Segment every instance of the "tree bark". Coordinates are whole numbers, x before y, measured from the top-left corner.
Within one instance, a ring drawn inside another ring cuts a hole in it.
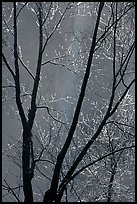
[[[27,129],[25,130],[23,130],[23,145],[22,158],[22,162],[23,178],[23,187],[24,195],[25,197],[24,202],[33,202],[33,194],[31,180],[32,180],[30,165],[30,153],[31,149],[30,151],[31,143],[31,136],[32,136],[30,131]]]
[[[108,191],[108,195],[107,202],[111,202],[112,194],[112,188],[115,174],[115,172],[112,172],[110,179],[108,189],[109,187]]]

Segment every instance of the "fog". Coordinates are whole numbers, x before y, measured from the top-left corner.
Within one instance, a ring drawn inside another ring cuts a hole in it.
[[[52,119],[46,109],[38,109],[35,122],[33,128],[33,133],[39,137],[41,142],[48,143],[50,133],[55,139],[51,143],[51,148],[55,156],[57,156],[57,151],[63,145],[73,118],[81,86],[87,63],[88,56],[91,45],[96,16],[96,6],[87,2],[84,7],[81,8],[80,4],[65,15],[69,18],[67,20],[63,20],[59,28],[49,41],[43,57],[43,63],[50,60],[53,63],[48,63],[42,66],[40,84],[38,92],[37,102],[38,106],[44,105],[49,107],[50,112],[53,117],[67,124],[63,126]],[[112,61],[112,57],[107,55],[106,50],[102,51],[100,48],[95,54],[91,68],[91,71],[81,112],[79,119],[79,124],[87,134],[84,140],[83,139],[79,140],[83,135],[79,130],[75,133],[74,140],[81,149],[81,141],[85,144],[94,132],[97,126],[102,119],[110,98],[112,83]],[[21,149],[22,133],[22,127],[16,104],[15,103],[15,95],[14,88],[7,88],[9,89],[3,92],[2,115],[2,147],[3,151],[2,170],[2,175],[3,179],[7,179],[11,185],[16,186],[15,181],[21,182],[21,170],[7,155],[17,156],[16,147]],[[18,44],[19,42],[21,56],[25,64],[33,75],[34,77],[36,71],[38,52],[39,35],[36,16],[29,7],[23,9],[19,16],[18,29]],[[33,86],[33,80],[32,78],[20,63],[20,81],[22,93],[24,96],[22,98],[22,102],[26,115],[30,106],[30,96]],[[41,196],[38,185],[44,194],[47,187],[49,187],[50,181],[39,175],[38,170],[36,173],[36,177],[32,182],[36,191],[34,195],[34,199],[41,201]],[[7,57],[7,59],[14,71],[14,60],[10,48],[13,48],[13,36],[8,32],[6,40],[11,47],[3,47],[3,51]],[[12,10],[12,2],[5,2],[3,11],[9,26],[12,30],[13,17]],[[5,65],[2,74],[2,79],[3,85],[13,85],[13,80]],[[132,191],[134,184],[134,172],[130,169],[132,175],[130,181],[126,177],[126,173],[123,179]],[[47,176],[51,178],[52,174],[53,166],[49,164],[42,164]],[[68,153],[68,164],[71,164],[76,155],[76,151],[72,154]],[[66,53],[70,55],[59,60],[51,60],[57,57],[56,53],[62,56]],[[135,91],[133,86],[129,93],[133,95],[133,103],[135,100]],[[95,180],[93,185],[90,187],[91,191],[98,187]],[[36,155],[41,146],[36,142],[37,146],[35,147]],[[134,73],[131,78],[127,78],[125,83],[129,83],[134,76]],[[93,152],[97,145],[99,145],[99,138],[93,147]],[[84,182],[84,177],[81,178],[81,189]],[[58,14],[52,22],[54,24],[57,20]],[[131,65],[131,69],[134,69],[134,59]],[[57,3],[63,8],[64,4],[60,2]],[[95,123],[93,121],[97,114],[98,116]],[[108,12],[106,12],[105,18],[107,19]],[[100,35],[102,31],[100,30],[98,35]],[[73,202],[73,197],[69,199]],[[5,197],[2,202],[6,202]],[[77,15],[73,16],[74,11]],[[117,178],[121,177],[118,173]],[[116,62],[117,67],[120,65]],[[120,90],[124,90],[122,86]],[[58,135],[59,128],[61,129]],[[111,46],[110,50],[114,48]],[[116,95],[117,100],[118,95]],[[42,139],[42,134],[44,135]],[[68,168],[64,165],[66,169]]]

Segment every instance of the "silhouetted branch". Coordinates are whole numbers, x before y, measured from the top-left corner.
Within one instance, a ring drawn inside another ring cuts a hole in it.
[[[70,125],[64,122],[59,120],[53,116],[51,114],[49,110],[49,107],[45,106],[38,106],[35,108],[40,109],[45,109],[43,108],[47,109],[47,111],[51,118],[56,121],[60,123],[66,125]]]
[[[42,66],[48,64],[48,63],[52,63],[52,61],[59,59],[61,59],[67,56],[66,53],[65,55],[59,56],[46,61],[42,63]],[[54,63],[54,62],[53,61],[53,63]]]
[[[12,195],[15,197],[18,202],[21,202],[20,199],[19,199],[14,191],[14,189],[10,187],[10,186],[6,181],[6,180],[3,181],[6,183],[7,187],[8,190],[11,191]]]
[[[117,127],[117,128],[123,132],[128,134],[132,136],[135,136],[129,132],[128,132],[124,130],[120,127],[119,127],[118,123],[114,122],[116,121],[111,121],[111,123]],[[130,126],[126,125],[124,126],[128,126],[128,127]],[[106,124],[107,124],[107,123],[106,122]]]
[[[111,111],[110,114],[111,115],[115,112],[121,102],[127,93],[128,91],[135,81],[135,79],[133,79],[130,84],[129,84],[124,92],[114,107]]]
[[[26,6],[28,2],[25,2],[24,4],[19,10],[16,16],[16,19],[18,17],[22,9]]]
[[[50,5],[46,16],[42,24],[42,27],[44,25],[48,17],[52,7],[53,2],[50,2]]]
[[[4,15],[2,15],[2,19],[4,22],[7,28],[14,37],[14,34],[10,28],[9,28],[8,24],[5,19]]]
[[[39,50],[37,62],[36,74],[35,76],[33,88],[32,92],[31,105],[29,117],[28,121],[30,129],[32,129],[33,124],[35,116],[36,110],[36,100],[38,89],[40,78],[41,69],[42,57],[42,52],[43,42],[43,38],[42,21],[42,11],[41,6],[42,8],[42,3],[39,3],[39,8],[38,6],[39,14],[39,19],[38,17],[39,25]]]
[[[1,89],[10,88],[15,88],[15,86],[13,85],[6,85],[1,87],[3,88]]]
[[[53,35],[57,29],[63,18],[66,12],[70,7],[71,4],[69,2],[68,4],[61,16],[54,28],[50,34],[47,38],[45,43],[42,49],[42,53],[43,53],[46,47],[49,40]]]
[[[119,122],[115,121],[110,121],[106,122],[106,124],[113,123],[115,123],[119,125],[126,126],[130,128],[136,129],[135,128],[135,127],[131,125]]]
[[[36,164],[36,168],[40,173],[40,174],[46,178],[47,179],[51,181],[51,179],[47,176],[39,169],[37,165]]]
[[[24,63],[20,57],[18,56],[19,59],[22,65],[27,71],[34,80],[35,78],[28,68]]]
[[[96,40],[98,29],[101,14],[104,4],[104,2],[100,2],[98,14],[97,18],[94,32],[93,37],[93,39],[91,47],[87,64],[87,68],[85,73],[82,86],[77,105],[72,123],[66,140],[62,149],[58,155],[57,158],[57,160],[54,171],[51,184],[51,189],[50,187],[53,197],[52,196],[53,201],[55,199],[58,185],[59,177],[62,164],[63,161],[65,157],[67,151],[69,147],[75,130],[77,125],[80,112],[81,108],[85,93],[86,87],[88,80],[90,72],[90,69],[93,57],[96,41]],[[43,202],[47,202],[46,194],[45,192],[45,196]],[[61,199],[57,200],[60,201],[60,200]]]
[[[3,99],[2,101],[8,101],[12,99],[16,99],[16,96],[13,96],[7,99]],[[27,93],[25,94],[20,95],[20,98],[23,97],[27,96],[31,96],[31,94]]]
[[[107,154],[106,154],[98,159],[81,168],[75,173],[67,180],[66,179],[66,183],[64,183],[65,187],[70,181],[71,180],[72,180],[79,174],[84,170],[90,166],[91,166],[100,161],[109,156],[111,156],[111,155],[119,152],[127,149],[135,148],[135,147],[133,144],[132,146],[124,147],[123,147],[119,149],[114,151],[115,152],[111,152]]]
[[[109,34],[108,31],[112,29],[111,28],[116,24],[114,23],[118,23],[123,16],[127,13],[129,12],[127,11],[130,11],[134,6],[133,4],[132,6],[127,9],[127,10],[123,12],[124,13],[120,15],[120,17],[115,20],[110,26],[106,27],[106,29],[104,33],[97,39],[96,44],[97,45],[100,41],[100,45],[104,40]]]
[[[16,11],[16,2],[13,3],[14,11],[13,9],[14,17],[14,27],[13,25],[14,29],[14,57],[15,73],[15,79],[16,95],[16,102],[19,112],[22,122],[22,124],[25,128],[26,124],[26,121],[27,123],[24,111],[22,105],[20,97],[20,85],[19,74],[20,76],[19,71],[18,56],[18,47],[17,40],[18,42],[17,31],[17,26]]]
[[[15,82],[15,74],[8,63],[4,54],[2,52],[2,55],[4,62],[6,65],[8,69],[12,75]]]

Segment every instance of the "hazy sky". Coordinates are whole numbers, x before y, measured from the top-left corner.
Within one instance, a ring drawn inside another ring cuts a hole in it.
[[[41,97],[41,104],[45,99],[48,106],[63,112],[62,118],[66,118],[66,121],[70,122],[73,116],[76,105],[84,71],[85,70],[92,37],[95,20],[94,7],[91,6],[92,15],[82,16],[84,15],[76,15],[76,16],[63,21],[61,25],[61,33],[57,31],[49,42],[43,57],[43,62],[56,57],[56,53],[58,50],[62,56],[69,49],[71,53],[68,61],[62,60],[61,63],[67,65],[67,66],[48,64],[42,67],[40,86],[38,94],[38,101]],[[82,109],[85,117],[89,116],[89,125],[91,125],[91,118],[95,112],[99,111],[101,107],[106,105],[106,99],[109,99],[110,93],[107,89],[111,88],[112,82],[112,63],[112,59],[104,54],[107,54],[101,50],[96,53],[93,62],[91,69],[91,73],[88,84],[87,90]],[[4,154],[10,154],[12,153],[15,157],[13,149],[21,140],[21,136],[22,128],[14,98],[3,102],[2,107],[2,148],[4,152],[2,169],[3,177],[9,179],[13,185],[16,178],[16,171],[21,173],[18,167],[15,171],[15,165],[10,162]],[[19,18],[18,27],[18,42],[20,46],[23,60],[33,75],[35,75],[38,51],[38,36],[39,38],[38,28],[35,15],[31,10],[26,7],[22,11]],[[21,90],[25,93],[31,93],[33,85],[33,80],[23,67],[24,66],[20,65],[20,76]],[[13,16],[11,13],[12,3],[10,2],[4,2],[4,10],[5,18],[8,22],[9,27],[12,28]],[[38,125],[42,130],[50,125],[43,120],[43,116],[48,117],[46,110],[41,110],[37,112],[36,120]],[[13,81],[5,66],[2,73],[2,80],[4,85],[11,84]],[[3,51],[7,56],[9,62],[14,70],[13,59],[11,52],[8,47],[4,47]],[[29,107],[30,98],[27,96],[23,98],[23,104],[26,114]],[[9,98],[14,96],[13,88],[9,88],[5,95]],[[11,47],[13,46],[13,38],[9,32],[7,40]],[[83,40],[81,44],[74,40],[74,32],[80,40]],[[82,50],[85,54],[83,60],[79,54]],[[74,63],[70,63],[78,57],[80,58]],[[131,90],[134,98],[134,85]],[[7,177],[9,172],[13,175],[9,177]],[[80,121],[82,121],[82,114],[80,117]],[[128,77],[126,83],[128,83],[129,79]],[[69,12],[66,16],[70,16]],[[65,142],[63,138],[61,142]],[[37,183],[37,179],[33,182]],[[36,125],[33,129],[36,130]],[[104,18],[108,15],[106,11],[106,15]],[[53,19],[52,23],[55,23]],[[101,120],[101,114],[99,120]],[[105,108],[103,110],[105,113]]]

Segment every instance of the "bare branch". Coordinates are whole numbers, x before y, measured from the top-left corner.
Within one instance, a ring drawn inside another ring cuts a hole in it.
[[[114,99],[115,87],[116,77],[114,77],[113,82],[112,88],[112,92],[108,108],[106,113],[102,121],[94,135],[85,146],[80,153],[71,167],[67,173],[65,177],[60,185],[59,189],[60,188],[61,189],[64,184],[65,180],[68,180],[71,176],[79,163],[87,152],[87,151],[96,139],[102,130],[102,129],[106,123],[107,119],[115,112],[118,107],[118,106],[125,96],[127,92],[130,88],[132,84],[133,84],[135,80],[134,80],[130,83],[128,87],[122,95],[118,102],[116,104],[114,108],[113,109],[112,108],[113,101]],[[63,190],[61,192],[65,190],[63,188]],[[111,108],[112,110],[111,112]],[[114,64],[113,65],[114,67]]]
[[[10,191],[9,187],[5,185],[2,184],[2,185],[6,191],[7,190]],[[24,187],[22,186],[24,185],[19,185],[21,186],[13,187],[12,190],[16,190],[16,189]]]
[[[122,81],[126,71],[128,64],[133,53],[135,48],[135,42],[133,42],[133,43],[129,49],[129,50],[123,62],[122,61],[119,69],[116,74],[116,78],[120,73],[120,75],[121,76],[115,87],[115,90],[117,88],[121,81]],[[127,88],[127,84],[125,87]],[[124,66],[124,70],[123,68]]]
[[[63,56],[56,57],[46,61],[40,65],[42,65],[42,66],[52,62],[52,61],[66,57],[68,55],[61,55]]]
[[[83,167],[74,174],[72,175],[71,179],[75,179],[73,178],[85,169],[94,164],[100,161],[109,156],[118,152],[120,152],[127,149],[135,148],[135,146],[133,145],[131,146],[125,147],[119,148],[121,149],[116,150],[113,152],[111,152],[103,156],[98,159]]]
[[[43,25],[44,25],[49,15],[53,2],[50,2],[50,5],[46,16],[42,24]]]
[[[117,3],[116,5],[116,22],[114,26],[114,33],[113,40],[114,38],[113,43],[114,48],[113,55],[113,77],[115,80],[115,74],[116,70],[115,70],[116,56],[116,37],[117,23]],[[114,23],[114,17],[113,8],[112,9],[113,21]]]
[[[42,55],[43,39],[42,21],[42,10],[41,5],[42,7],[41,2],[39,6],[38,5],[39,15],[39,19],[38,17],[39,25],[39,50],[37,62],[37,66],[35,78],[32,92],[31,105],[29,117],[28,122],[29,124],[31,130],[32,128],[35,116],[36,110],[36,100],[38,89],[40,78],[41,69]]]
[[[135,79],[133,79],[129,85],[128,85],[126,89],[122,95],[119,100],[111,111],[110,114],[111,115],[115,112],[121,102],[127,93],[128,91],[135,81]]]
[[[1,87],[3,88],[1,89],[10,88],[15,88],[15,86],[13,85],[6,85]]]
[[[3,99],[2,101],[8,101],[12,99],[16,99],[16,96],[13,96],[7,99]],[[20,95],[20,97],[29,96],[31,96],[31,94],[28,93]]]
[[[10,28],[9,27],[4,17],[4,16],[3,14],[2,18],[7,28],[14,37],[14,34]]]
[[[8,63],[4,54],[2,52],[2,55],[4,62],[6,65],[8,69],[12,75],[15,82],[15,74]]]
[[[57,160],[57,162],[54,171],[51,184],[51,189],[53,196],[53,201],[55,198],[58,185],[60,172],[63,160],[64,160],[66,153],[69,147],[78,122],[78,120],[81,108],[85,93],[86,87],[88,80],[90,72],[90,69],[93,57],[96,41],[96,40],[98,29],[101,14],[104,4],[104,2],[100,2],[98,13],[98,14],[94,31],[92,44],[91,47],[87,64],[87,68],[85,73],[82,86],[77,105],[73,119],[68,135],[66,140],[64,144],[62,149],[58,155]],[[46,197],[44,197],[44,202],[46,202]],[[74,167],[76,163],[75,162]],[[59,199],[58,201],[60,201]]]
[[[53,165],[56,165],[51,161],[46,159],[42,159],[38,158],[39,159],[35,159],[35,162],[47,162]]]
[[[107,124],[112,123],[116,123],[116,124],[129,127],[135,129],[135,127],[127,124],[115,121],[109,121],[105,123]]]
[[[54,28],[50,34],[47,38],[42,50],[42,54],[43,53],[46,47],[49,40],[55,32],[56,31],[64,16],[66,12],[70,7],[70,3],[68,3],[68,5],[65,9],[59,20]]]
[[[3,15],[2,18],[7,28],[14,37],[14,34],[10,28],[9,27]]]
[[[20,57],[18,56],[19,59],[22,65],[27,71],[34,80],[35,78],[28,68],[24,63]]]
[[[59,120],[52,116],[49,110],[49,107],[45,106],[38,106],[35,108],[40,109],[46,108],[48,113],[51,117],[52,119],[60,123],[66,125],[70,125],[64,122]]]
[[[75,173],[67,180],[66,179],[66,183],[64,185],[66,186],[70,181],[71,180],[72,180],[79,174],[84,170],[90,166],[91,166],[100,161],[107,157],[112,155],[113,154],[120,152],[127,149],[135,148],[135,146],[133,145],[131,146],[123,147],[119,149],[104,155],[105,156],[103,156],[96,160],[81,168]]]
[[[127,9],[127,10],[123,12],[123,15],[122,13],[118,19],[115,20],[117,21],[114,21],[111,25],[107,27],[104,33],[100,36],[96,42],[96,46],[100,41],[101,44],[103,40],[104,42],[104,40],[108,35],[108,31],[112,28],[115,23],[118,23],[123,16],[135,6],[133,4],[132,6]]]
[[[21,202],[19,198],[17,196],[13,189],[13,188],[10,187],[10,186],[6,181],[5,179],[4,181],[6,184],[9,190],[11,191],[13,196],[15,197],[18,202]]]
[[[19,78],[20,76],[19,71],[18,56],[18,47],[17,40],[18,42],[17,31],[17,26],[16,11],[16,2],[13,3],[14,9],[14,57],[15,73],[15,78],[16,94],[16,102],[19,112],[22,122],[23,127],[27,126],[26,125],[26,121],[27,122],[26,118],[22,105],[20,97],[20,82]]]
[[[36,168],[40,173],[42,175],[47,179],[51,181],[51,179],[47,176],[39,169],[37,165],[36,164]]]
[[[21,7],[16,16],[16,19],[18,17],[22,9],[26,6],[28,2],[25,2],[23,6]]]
[[[128,135],[135,136],[129,132],[125,131],[120,127],[119,126],[118,124],[120,124],[115,122],[116,121],[111,121],[111,123],[115,125],[118,129],[125,133],[130,134]],[[126,126],[130,127],[132,126],[125,125]],[[109,120],[109,122],[110,122],[110,121]],[[132,128],[133,128],[134,127],[132,127]]]

